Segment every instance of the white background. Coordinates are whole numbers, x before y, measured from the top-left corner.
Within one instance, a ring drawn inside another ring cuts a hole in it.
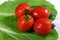
[[[60,0],[46,0],[52,3],[55,7],[57,11],[57,16],[55,20],[54,21],[55,26],[56,24],[56,29],[59,35],[59,36],[58,40],[60,40]],[[0,4],[1,4],[6,1],[9,1],[7,0],[0,0]]]

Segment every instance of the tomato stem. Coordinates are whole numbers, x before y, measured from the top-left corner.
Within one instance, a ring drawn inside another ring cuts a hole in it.
[[[26,20],[30,20],[30,19],[26,14],[25,18]]]
[[[26,15],[30,14],[30,11],[26,9],[25,13]]]
[[[53,18],[53,16],[51,12],[49,18],[49,19],[53,20],[52,16]]]
[[[54,29],[55,25],[53,23],[52,25],[52,29]]]

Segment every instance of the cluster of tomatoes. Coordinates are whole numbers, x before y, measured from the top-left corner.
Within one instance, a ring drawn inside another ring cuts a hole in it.
[[[16,9],[15,12],[16,17],[18,18],[17,23],[18,29],[23,32],[27,32],[27,31],[31,30],[32,27],[36,33],[42,35],[49,35],[47,34],[51,33],[53,26],[52,28],[53,24],[52,21],[49,19],[47,18],[50,16],[50,12],[47,8],[39,6],[33,9],[27,4],[25,3],[21,3],[23,4],[19,4]]]

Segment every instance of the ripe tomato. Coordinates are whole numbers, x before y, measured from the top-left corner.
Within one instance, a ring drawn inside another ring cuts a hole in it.
[[[27,15],[22,15],[18,20],[17,22],[18,28],[20,31],[25,32],[29,31],[31,29],[34,22],[34,20],[32,16],[29,15],[25,16]]]
[[[35,7],[37,8],[33,9],[31,13],[34,18],[36,19],[41,18],[48,18],[50,16],[50,12],[47,8],[43,7]]]
[[[34,30],[37,34],[44,35],[49,35],[47,34],[51,33],[52,29],[52,24],[51,20],[50,20],[46,18],[40,18],[42,19],[37,19],[35,23],[34,24]]]
[[[16,9],[15,12],[16,17],[18,18],[23,15],[24,15],[26,10],[31,11],[31,7],[27,4],[25,3],[21,3],[23,4],[19,4]]]

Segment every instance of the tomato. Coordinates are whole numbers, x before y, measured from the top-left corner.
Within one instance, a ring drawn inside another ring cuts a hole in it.
[[[26,10],[31,11],[31,7],[27,4],[25,3],[21,3],[23,4],[19,4],[16,9],[15,12],[16,17],[18,18],[23,15],[25,15],[25,12]]]
[[[31,13],[34,18],[36,19],[41,18],[48,18],[50,16],[50,12],[47,8],[43,7],[35,7],[37,8],[33,9]]]
[[[20,31],[25,32],[29,31],[31,29],[34,22],[34,20],[32,16],[28,15],[22,15],[18,20],[17,22],[18,28]]]
[[[34,24],[34,30],[37,34],[44,35],[49,35],[47,34],[51,33],[52,29],[52,24],[51,20],[50,20],[46,18],[40,18],[42,19],[37,19],[35,23]]]

